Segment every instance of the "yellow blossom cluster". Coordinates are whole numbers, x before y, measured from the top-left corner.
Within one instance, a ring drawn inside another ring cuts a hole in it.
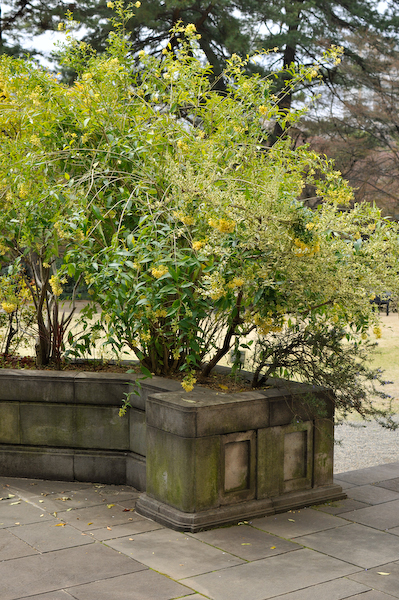
[[[58,275],[52,275],[50,278],[49,282],[52,292],[54,296],[58,296],[62,294],[63,288],[62,288],[60,279]]]
[[[234,277],[227,285],[228,288],[233,289],[244,286],[245,280],[239,277]]]
[[[236,225],[235,221],[226,219],[212,219],[212,218],[208,220],[208,224],[222,233],[231,233],[235,231]]]
[[[296,237],[293,241],[295,247],[294,250],[294,254],[299,257],[305,256],[312,257],[320,251],[320,245],[318,241],[312,246],[306,244],[301,240]]]
[[[158,279],[168,273],[168,267],[165,265],[161,265],[158,267],[153,267],[151,270],[152,275],[156,278]]]
[[[153,314],[156,319],[161,318],[166,318],[167,314],[167,310],[165,309],[157,309]]]
[[[184,223],[185,225],[189,226],[194,225],[195,221],[195,220],[191,215],[187,215],[180,211],[173,211],[173,216],[178,220]]]
[[[195,24],[191,23],[190,23],[186,26],[185,30],[185,34],[189,36],[195,34],[196,32],[196,28]]]
[[[188,374],[183,380],[181,384],[183,388],[186,392],[191,392],[197,380],[196,379],[193,374],[193,373]]]
[[[177,143],[176,142],[178,148],[184,151],[187,151],[188,149],[188,148],[187,144],[182,141],[183,140],[178,140]],[[167,78],[165,75],[168,75],[168,73],[165,73],[163,78]]]
[[[206,242],[204,241],[206,240],[197,240],[192,242],[192,248],[196,251],[197,251],[201,250],[204,246]]]
[[[14,312],[17,308],[17,304],[16,303],[4,301],[1,304],[2,309],[8,314],[10,314]]]
[[[277,332],[282,330],[282,324],[276,324],[271,317],[262,317],[258,312],[254,316],[254,322],[257,328],[257,332],[261,335],[266,335],[271,332]]]
[[[141,340],[143,343],[147,343],[151,340],[151,336],[149,332],[142,332],[140,336]]]
[[[380,339],[382,335],[382,331],[380,326],[376,326],[373,328],[373,332],[377,339]]]

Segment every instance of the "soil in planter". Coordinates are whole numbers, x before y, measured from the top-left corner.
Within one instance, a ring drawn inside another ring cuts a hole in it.
[[[80,360],[76,362],[62,362],[61,371],[109,372],[114,373],[124,373],[131,371],[141,374],[139,365],[135,364],[116,363],[111,361],[84,360]],[[213,372],[206,380],[195,384],[205,387],[220,391],[234,393],[251,390],[250,383],[238,375],[234,376],[225,373]],[[0,357],[0,368],[17,369],[25,369],[38,370],[35,362],[35,358],[27,356],[7,355],[2,354]],[[180,381],[184,379],[184,374],[176,373],[168,377]],[[59,370],[52,364],[41,367],[40,370]]]

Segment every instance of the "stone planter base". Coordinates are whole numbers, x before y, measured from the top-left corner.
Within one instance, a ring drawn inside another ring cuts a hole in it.
[[[156,377],[142,383],[140,393],[131,395],[131,407],[122,419],[118,414],[124,395],[135,390],[135,376],[122,374],[3,370],[0,374],[0,476],[89,481],[116,484],[128,484],[145,493],[137,504],[138,512],[175,529],[194,531],[345,497],[340,487],[333,484],[333,407],[324,390],[273,380],[268,390],[227,394],[198,386],[190,393],[183,391],[179,382]],[[319,405],[318,411],[309,407]]]
[[[158,501],[143,494],[136,503],[136,512],[170,528],[180,531],[188,531],[192,533],[240,521],[253,519],[259,517],[268,516],[293,509],[297,509],[316,504],[321,504],[328,501],[334,501],[346,498],[340,486],[335,484],[301,492],[294,492],[274,498],[262,500],[254,500],[194,513],[186,513]]]
[[[147,399],[146,412],[147,429],[146,492],[135,505],[138,512],[174,529],[194,531],[220,525],[346,497],[340,486],[333,484],[333,405],[324,391],[307,386],[283,383],[284,387],[236,394],[224,394],[200,387],[189,393],[183,391],[154,394]],[[318,404],[318,410],[308,408]]]

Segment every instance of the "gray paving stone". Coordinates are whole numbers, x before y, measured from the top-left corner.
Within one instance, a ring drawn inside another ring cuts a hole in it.
[[[60,481],[54,481],[35,479],[0,477],[0,486],[4,486],[14,489],[12,490],[23,491],[36,495],[56,493],[65,493],[67,492],[91,488],[93,485],[92,483]]]
[[[185,534],[165,529],[123,538],[106,542],[109,546],[160,572],[168,575],[174,579],[179,580],[186,577],[226,568],[244,563],[243,561],[229,554],[208,545]]]
[[[7,561],[0,563],[1,600],[18,600],[26,596],[40,595],[46,592],[53,592],[74,586],[134,572],[145,569],[145,567],[133,560],[129,559],[98,543],[94,543],[87,546],[56,551],[34,556]]]
[[[252,520],[251,522],[252,526],[266,531],[284,538],[292,539],[302,535],[306,535],[315,532],[346,525],[346,521],[342,519],[311,508],[297,510]]]
[[[399,493],[396,492],[389,489],[385,489],[371,484],[363,486],[358,486],[350,490],[349,494],[352,499],[369,504],[374,505],[396,500],[399,500]]]
[[[122,525],[118,525],[107,528],[96,529],[90,533],[93,538],[100,541],[104,541],[134,535],[164,528],[162,525],[148,519],[135,515],[132,522]]]
[[[242,525],[212,530],[199,533],[191,536],[193,537],[248,561],[256,560],[262,558],[300,549],[299,545],[283,539],[247,525]]]
[[[86,490],[69,491],[62,493],[49,494],[43,497],[42,495],[29,497],[29,501],[36,506],[40,506],[45,510],[49,512],[57,512],[65,511],[69,508],[82,508],[107,504],[107,499],[94,490],[92,489],[84,489]],[[111,499],[109,502],[113,502]]]
[[[357,571],[358,568],[338,560],[306,549],[301,550],[263,559],[242,565],[182,580],[183,583],[214,600],[266,600],[270,598],[319,584],[326,581],[344,577]]]
[[[314,506],[313,508],[333,515],[339,515],[342,513],[367,507],[369,504],[348,498],[346,499],[332,502],[321,505]]]
[[[375,485],[386,489],[394,491],[399,492],[399,477],[394,479],[383,481],[377,482]]]
[[[340,474],[339,474],[335,477],[334,478],[334,484],[340,485],[344,491],[346,491],[351,488],[356,486],[355,485],[355,484],[338,479]]]
[[[346,578],[339,579],[336,579],[300,590],[281,595],[278,600],[341,600],[353,598],[352,594],[361,594],[363,599],[363,593],[369,591],[369,587]]]
[[[110,579],[95,582],[77,587],[69,588],[71,595],[78,600],[169,600],[183,596],[186,598],[192,590],[181,584],[173,581],[162,575],[151,570],[147,570],[131,574],[114,577]]]
[[[368,592],[353,596],[348,597],[347,600],[393,600],[393,597],[377,590],[370,590]]]
[[[317,551],[322,552],[331,556],[363,568],[371,568],[393,560],[399,560],[399,538],[395,536],[361,525],[356,524],[352,524],[345,527],[339,528],[297,538],[298,542]]]
[[[112,527],[116,525],[127,524],[133,521],[134,517],[130,511],[126,512],[123,506],[111,503],[109,504],[103,504],[85,508],[76,508],[69,512],[61,511],[57,513],[57,517],[70,524],[82,531],[89,531],[102,528]]]
[[[21,600],[74,600],[72,596],[67,592],[62,590],[59,591],[51,592],[43,594],[32,596],[27,596],[23,598],[18,599]]]
[[[93,543],[93,539],[90,537],[81,533],[69,525],[64,525],[57,521],[56,523],[47,521],[13,528],[13,533],[19,538],[40,552],[46,552],[79,546]]]
[[[25,500],[19,500],[17,497],[13,499],[0,501],[0,529],[4,528],[38,522],[45,520],[53,520],[54,517],[24,501]]]
[[[355,485],[364,485],[390,479],[397,478],[399,473],[399,462],[391,463],[362,469],[354,471],[350,471],[338,474],[337,479],[344,482]]]
[[[399,598],[399,562],[394,562],[379,566],[379,567],[360,572],[350,575],[350,579],[366,585],[375,590],[389,594],[395,598]],[[378,573],[389,573],[389,575],[381,575]]]
[[[9,531],[2,529],[0,532],[0,561],[9,560],[22,557],[33,555],[39,553],[35,549],[30,546],[14,535]]]
[[[348,512],[340,515],[341,518],[363,524],[381,530],[387,530],[399,526],[399,500],[397,500]]]

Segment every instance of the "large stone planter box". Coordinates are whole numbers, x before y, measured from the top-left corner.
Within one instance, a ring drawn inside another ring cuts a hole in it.
[[[146,469],[146,438],[145,407],[148,394],[182,389],[178,382],[154,377],[147,385],[143,382],[141,395],[131,395],[132,408],[123,419],[118,416],[119,409],[126,394],[134,390],[136,377],[132,375],[106,373],[37,371],[2,369],[0,373],[0,475],[7,476],[67,480],[91,481],[115,484],[128,484],[145,491]]]
[[[0,475],[7,476],[88,481],[131,485],[144,492],[137,503],[137,511],[173,528],[191,531],[345,497],[340,487],[333,484],[333,406],[323,391],[297,384],[285,384],[261,391],[227,394],[198,386],[190,393],[184,392],[178,382],[156,377],[142,383],[140,395],[131,394],[132,407],[124,418],[117,416],[124,394],[135,390],[135,376],[124,374],[2,370],[0,374]],[[310,393],[326,405],[323,417],[310,411],[306,400]]]

